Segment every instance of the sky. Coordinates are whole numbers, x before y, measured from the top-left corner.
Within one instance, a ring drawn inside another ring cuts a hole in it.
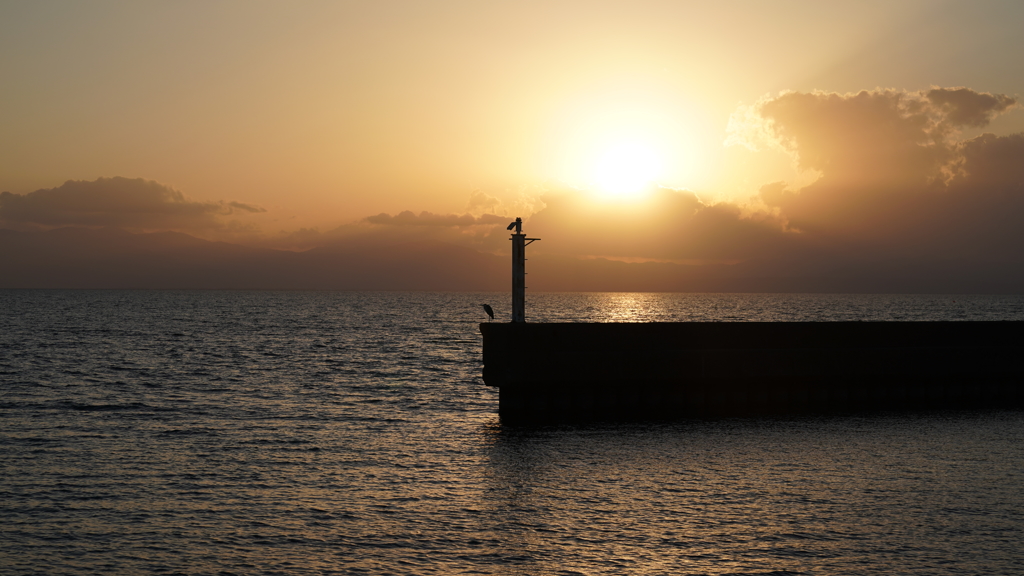
[[[698,265],[767,262],[799,268],[826,260],[864,262],[897,257],[1022,266],[1014,249],[1024,238],[1024,57],[1024,4],[1012,1],[717,2],[568,0],[560,2],[223,2],[11,1],[0,3],[0,228],[42,230],[65,226],[116,227],[135,232],[175,231],[252,246],[301,250],[336,242],[442,241],[498,254],[507,251],[507,219],[522,216],[540,254]]]

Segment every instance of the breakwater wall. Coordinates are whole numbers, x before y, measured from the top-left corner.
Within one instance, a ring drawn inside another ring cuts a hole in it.
[[[796,413],[1001,407],[1024,408],[1024,322],[745,322],[737,323],[481,323],[485,384],[499,387],[499,412],[504,422],[653,419]]]

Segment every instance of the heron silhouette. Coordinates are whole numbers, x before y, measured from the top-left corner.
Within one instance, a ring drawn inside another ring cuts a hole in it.
[[[492,308],[489,304],[483,303],[481,305],[491,320],[495,319],[494,318],[494,312]]]

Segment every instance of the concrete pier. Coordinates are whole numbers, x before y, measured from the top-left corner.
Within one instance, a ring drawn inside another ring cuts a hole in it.
[[[657,419],[788,413],[999,407],[1024,408],[1024,322],[757,322],[753,323],[588,323],[570,324],[482,323],[485,384],[499,387],[499,411],[503,422]]]

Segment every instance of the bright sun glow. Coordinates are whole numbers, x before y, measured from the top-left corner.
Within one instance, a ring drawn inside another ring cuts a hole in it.
[[[593,177],[595,185],[600,192],[615,198],[631,198],[640,193],[658,177],[662,168],[662,161],[657,152],[652,148],[640,142],[624,141],[611,144],[599,155],[593,168]]]

